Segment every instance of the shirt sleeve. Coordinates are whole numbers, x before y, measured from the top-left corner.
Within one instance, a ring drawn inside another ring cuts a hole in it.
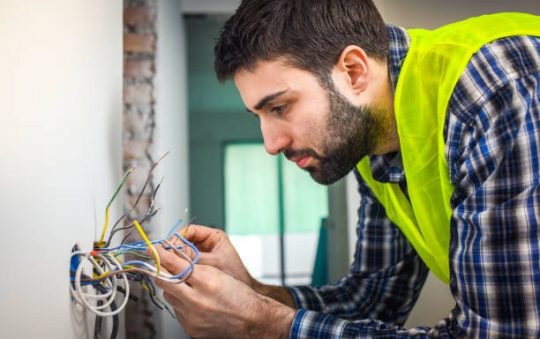
[[[387,262],[376,270],[374,265],[366,265],[366,253],[376,253],[362,242],[367,241],[383,244],[387,229],[374,238],[365,237],[366,220],[359,225],[358,252],[350,275],[334,287],[317,289],[292,289],[299,307],[290,332],[292,338],[355,338],[366,337],[389,338],[440,338],[461,337],[484,338],[529,338],[540,337],[540,72],[530,72],[530,66],[528,75],[515,77],[496,87],[487,86],[482,100],[476,101],[467,110],[468,115],[451,116],[448,129],[447,147],[450,175],[455,188],[451,203],[453,209],[450,246],[450,288],[457,304],[449,316],[431,327],[403,328],[401,316],[415,299],[416,288],[420,288],[423,282],[419,277],[409,280],[397,273],[404,268],[411,253],[401,241],[390,241],[388,251],[404,246],[394,261],[372,256],[371,260]],[[391,316],[377,306],[381,303],[387,308],[400,309]],[[330,297],[334,292],[350,294],[342,299]],[[473,81],[484,82],[486,78],[473,72]],[[397,289],[394,279],[403,280],[403,290]],[[364,202],[359,210],[365,212],[370,204]],[[348,313],[349,308],[358,308],[362,311]],[[426,268],[410,265],[424,273]],[[375,285],[383,285],[387,287],[371,289]],[[399,300],[393,307],[389,300]],[[412,289],[408,298],[402,296]]]
[[[497,337],[501,338],[538,337],[540,333],[540,252],[539,248],[540,232],[540,110],[540,68],[537,73],[511,81],[500,87],[470,120],[456,123],[457,128],[464,131],[459,147],[450,147],[449,156],[453,165],[450,169],[455,192],[452,198],[453,218],[451,233],[450,263],[452,274],[450,287],[458,305],[453,314],[457,326],[456,332],[468,337]]]

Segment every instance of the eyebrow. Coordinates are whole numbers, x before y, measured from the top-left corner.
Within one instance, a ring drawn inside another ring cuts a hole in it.
[[[287,89],[271,94],[270,94],[262,98],[254,107],[255,110],[259,110],[269,103],[271,101],[287,92],[288,91]],[[245,107],[248,112],[252,112],[249,108]]]

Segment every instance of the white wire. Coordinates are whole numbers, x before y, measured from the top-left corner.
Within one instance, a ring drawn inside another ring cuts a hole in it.
[[[84,293],[83,290],[84,287],[81,284],[81,277],[84,266],[87,261],[90,261],[97,270],[96,266],[99,266],[96,261],[92,259],[91,255],[87,254],[81,261],[75,275],[75,285],[76,289],[79,299],[85,307],[91,311],[96,314],[103,313],[99,309],[97,305],[92,305],[87,299],[94,299],[101,300],[111,296],[114,292],[107,293],[96,297],[94,294]],[[117,287],[113,283],[111,287]],[[99,267],[98,272],[100,268],[102,267]]]
[[[105,303],[105,307],[109,306],[114,299],[116,295],[116,290],[117,284],[115,280],[116,279],[112,279],[112,285],[108,280],[110,279],[105,280],[109,286],[109,291],[103,294],[85,293],[82,285],[80,281],[84,267],[87,261],[91,262],[93,266],[98,272],[103,273],[103,270],[98,263],[94,260],[92,256],[86,255],[81,261],[78,268],[75,278],[75,286],[79,288],[77,288],[77,292],[80,300],[85,304],[88,299],[101,300],[109,300]],[[94,307],[99,310],[105,308],[97,305]],[[110,265],[103,257],[99,258],[106,263]],[[94,291],[94,289],[91,290]]]
[[[114,300],[116,293],[117,281],[116,277],[112,276],[108,279],[104,280],[108,286],[109,291],[107,293],[95,295],[96,294],[85,294],[88,298],[92,299],[103,300],[110,299]],[[93,268],[97,270],[99,274],[103,274],[105,272],[92,256],[89,256],[84,259],[89,261],[93,264]],[[99,254],[101,260],[112,270],[114,268],[106,258]],[[112,285],[111,283],[109,280],[112,280]],[[105,306],[106,308],[110,303]],[[103,306],[98,308],[104,308]]]
[[[126,296],[122,305],[114,311],[108,312],[101,311],[101,308],[96,305],[94,305],[88,301],[85,297],[90,295],[82,293],[82,287],[80,283],[80,273],[77,277],[77,274],[75,280],[76,286],[79,286],[79,296],[83,302],[86,307],[95,314],[101,316],[111,316],[116,314],[122,311],[125,306],[127,302],[129,290],[129,285],[127,281],[127,277],[125,277],[125,274],[121,273],[122,278],[125,280],[126,290]],[[101,256],[100,259],[104,260],[104,261],[108,262],[107,258]],[[109,301],[109,305],[114,299],[111,295]],[[114,286],[116,291],[116,283],[111,284]],[[119,264],[115,259],[115,264],[119,266]],[[106,278],[109,279],[110,277]]]
[[[106,317],[115,315],[121,312],[127,304],[129,298],[130,288],[128,279],[125,272],[119,272],[108,276],[104,281],[108,289],[108,293],[98,294],[85,292],[85,289],[91,288],[91,292],[95,292],[95,288],[91,285],[83,286],[81,281],[82,275],[85,266],[89,262],[93,268],[100,274],[105,274],[104,265],[108,272],[120,271],[123,269],[122,265],[114,255],[108,254],[99,254],[94,255],[103,262],[103,266],[99,264],[90,253],[77,251],[72,253],[72,257],[76,256],[81,257],[75,275],[75,280],[70,286],[70,290],[74,299],[96,315]],[[176,284],[184,282],[191,275],[188,270],[185,276],[180,279],[176,278],[172,278],[173,275],[162,272],[158,275],[155,267],[145,262],[142,264],[149,270],[150,276],[167,282]],[[125,292],[124,298],[120,306],[114,311],[107,312],[102,310],[111,305],[116,298],[119,282],[117,276],[120,276]],[[189,270],[193,270],[194,264],[190,257],[175,248],[169,241],[165,241],[168,245],[172,247],[175,254],[185,260],[189,262]],[[96,302],[106,300],[103,305],[98,306]]]
[[[90,299],[107,300],[109,301],[101,305],[95,305],[96,309],[101,310],[107,308],[114,301],[116,296],[118,283],[117,282],[117,278],[115,274],[104,281],[109,285],[109,292],[102,294],[89,294],[87,295]],[[93,257],[88,257],[94,266],[100,274],[104,274],[105,272],[101,266],[96,261]],[[100,254],[96,255],[101,259],[110,270],[114,270],[114,267],[106,257]],[[109,280],[112,280],[112,284],[110,284]]]
[[[125,273],[121,274],[122,279],[124,282],[124,288],[125,292],[124,299],[122,303],[117,309],[116,313],[112,314],[111,315],[117,314],[118,313],[124,309],[127,304],[128,300],[129,300],[130,288],[129,282]],[[115,256],[111,256],[111,258],[115,265],[121,269],[122,269],[122,265]]]
[[[102,275],[105,271],[89,253],[78,252],[74,252],[72,256],[76,255],[82,257],[76,272],[75,277],[74,286],[70,286],[70,289],[77,302],[83,305],[89,310],[95,314],[104,317],[116,315],[124,309],[128,302],[130,290],[129,286],[129,282],[125,273],[120,273],[109,276],[105,280],[109,288],[109,292],[97,295],[84,292],[84,287],[81,281],[82,272],[87,261],[89,261],[96,270]],[[102,311],[104,308],[109,307],[115,299],[118,285],[118,280],[117,275],[120,276],[124,286],[125,292],[124,300],[116,310],[108,312]],[[113,256],[105,256],[97,253],[97,257],[102,260],[105,266],[112,270],[122,270],[121,263]],[[100,300],[107,300],[104,305],[98,306],[96,302]]]

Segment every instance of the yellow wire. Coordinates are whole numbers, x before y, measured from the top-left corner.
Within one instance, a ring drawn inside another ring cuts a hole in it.
[[[116,196],[124,184],[127,178],[131,173],[134,169],[134,167],[131,167],[125,172],[121,181],[119,185],[113,195],[106,208],[105,220],[101,236],[99,242],[96,244],[100,247],[102,247],[105,245],[104,240],[108,226],[109,222],[109,213],[110,207]]]
[[[99,243],[102,244],[104,243],[104,238],[108,227],[109,219],[109,212],[110,208],[108,207],[107,206],[105,216],[105,220],[102,232]]]
[[[110,270],[107,271],[99,275],[94,274],[93,280],[97,280],[101,279],[111,274],[112,271]],[[136,268],[135,266],[129,265],[125,265],[127,266],[123,267],[124,270]]]
[[[111,271],[110,269],[109,271],[107,271],[99,275],[94,274],[94,279],[97,280],[101,279],[112,272]]]
[[[134,224],[143,239],[154,255],[155,257],[156,268],[157,274],[158,276],[160,273],[160,263],[159,256],[156,249],[155,248],[148,238],[143,229],[137,220],[133,220]]]
[[[147,285],[144,281],[141,281],[141,284],[143,288],[147,293],[151,294],[151,293],[148,286]]]

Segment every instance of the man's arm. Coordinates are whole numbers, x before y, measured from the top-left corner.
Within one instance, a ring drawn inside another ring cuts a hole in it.
[[[252,281],[251,287],[258,293],[273,299],[283,304],[293,308],[298,308],[291,293],[288,288],[280,286],[266,285],[259,282],[255,280]]]
[[[306,315],[321,312],[328,313],[340,322],[350,319],[375,318],[394,324],[402,324],[413,306],[427,275],[427,269],[400,231],[387,219],[382,206],[375,198],[363,180],[358,175],[361,198],[359,212],[358,239],[354,262],[348,276],[333,285],[316,288],[307,286],[292,288],[265,285],[253,279],[244,268],[235,250],[224,232],[202,226],[192,225],[185,234],[186,238],[195,243],[201,251],[200,263],[216,267],[248,285],[260,295],[276,300],[285,307],[299,309],[294,316],[294,321],[302,323],[304,319],[310,319],[317,323],[317,317]]]
[[[354,260],[348,275],[335,284],[319,287],[303,286],[288,288],[264,285],[255,281],[250,284],[258,293],[268,296],[284,304],[301,309],[323,312],[346,319],[373,318],[398,324],[402,324],[413,306],[426,279],[428,270],[399,229],[387,218],[383,207],[377,200],[362,178],[355,172],[361,197],[358,212],[359,221],[357,229],[358,237]]]

